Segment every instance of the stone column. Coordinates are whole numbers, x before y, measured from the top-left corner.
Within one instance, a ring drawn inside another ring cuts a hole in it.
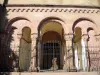
[[[38,41],[37,45],[38,53],[37,51],[38,56],[37,54],[38,60],[37,58],[38,62],[36,63],[38,63],[37,67],[38,71],[40,70],[40,66],[41,56],[41,41],[39,37],[38,36]]]
[[[84,41],[84,46],[82,46],[82,50],[86,49],[85,50],[86,53],[84,53],[86,54],[82,53],[83,56],[86,55],[86,60],[85,61],[81,61],[84,62],[86,61],[86,63],[81,63],[87,65],[87,66],[82,67],[83,71],[88,71],[89,67],[89,62],[90,58],[89,57],[88,44],[88,37],[89,39],[88,34],[83,34],[82,37],[83,43]],[[82,40],[81,43],[82,45]],[[84,67],[85,67],[85,68],[84,69]]]
[[[74,68],[73,63],[73,56],[72,43],[73,34],[71,33],[69,34],[65,34],[66,47],[65,51],[63,52],[65,52],[64,61],[65,62],[64,65],[64,69],[68,69],[66,70],[70,71]]]
[[[19,52],[20,48],[20,42],[22,35],[23,34],[17,34],[17,37],[15,43],[16,41],[16,51],[14,53],[19,57],[21,56],[19,54],[20,50]],[[20,58],[15,59],[18,61],[13,61],[13,65],[16,66],[14,65],[19,65],[19,59]],[[19,70],[19,66],[15,67],[14,66],[14,71],[18,71]],[[16,64],[17,62],[18,64]]]
[[[29,71],[36,71],[36,46],[37,36],[39,35],[35,34],[32,34],[31,37],[32,42],[31,45],[31,59]]]
[[[18,50],[17,48],[18,54],[19,55],[20,46],[20,42],[22,35],[23,34],[17,34],[17,45],[16,43]]]
[[[40,63],[41,59],[40,61],[41,57],[41,43],[40,36],[39,38],[37,34],[36,42],[36,46],[35,53],[37,57],[37,59],[35,56],[36,60],[36,71],[39,72],[40,70]],[[37,50],[37,51],[36,52],[36,50]]]

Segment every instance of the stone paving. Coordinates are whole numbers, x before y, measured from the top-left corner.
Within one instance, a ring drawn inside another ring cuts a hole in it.
[[[100,74],[99,74],[96,72],[12,72],[11,75],[100,75]]]

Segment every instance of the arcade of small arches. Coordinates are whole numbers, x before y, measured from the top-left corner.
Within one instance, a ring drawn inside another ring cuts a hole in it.
[[[17,55],[19,56],[19,67],[20,71],[34,71],[38,69],[41,70],[50,70],[52,67],[52,62],[53,58],[57,58],[57,62],[58,70],[64,70],[75,69],[84,71],[88,70],[93,67],[92,66],[91,61],[90,62],[91,58],[87,57],[90,55],[87,53],[87,50],[88,50],[89,53],[89,48],[87,49],[87,46],[100,46],[99,44],[100,42],[100,35],[98,32],[98,27],[96,24],[96,23],[89,19],[85,18],[80,18],[75,21],[71,27],[71,30],[70,27],[64,21],[58,18],[52,17],[47,18],[41,21],[39,25],[38,26],[34,26],[31,21],[25,18],[19,17],[17,18],[15,18],[9,21],[7,27],[5,27],[5,29],[8,33],[9,34],[5,36],[5,43],[10,46],[11,50],[14,51],[18,51]],[[81,54],[83,53],[84,55]],[[83,62],[84,61],[86,62]]]

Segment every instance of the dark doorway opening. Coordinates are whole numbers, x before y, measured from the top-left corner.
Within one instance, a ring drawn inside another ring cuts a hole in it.
[[[62,54],[61,56],[62,52],[61,45],[61,35],[58,33],[54,31],[50,31],[46,32],[42,37],[41,48],[41,53],[40,60],[41,58],[40,65],[40,69],[43,70],[47,70],[45,69],[51,70],[52,66],[53,66],[52,62],[54,58],[58,59],[56,61],[58,68],[59,69],[61,69],[62,63],[61,62],[62,56],[61,58]]]
[[[57,58],[57,61],[58,69],[60,69],[60,43],[53,41],[49,42],[47,42],[42,44],[43,48],[43,64],[42,69],[50,69],[52,66],[52,60],[55,58]]]

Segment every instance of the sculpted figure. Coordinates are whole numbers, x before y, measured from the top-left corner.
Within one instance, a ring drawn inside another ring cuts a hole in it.
[[[58,68],[57,62],[57,58],[54,58],[52,61],[52,65],[51,70],[57,70]]]

